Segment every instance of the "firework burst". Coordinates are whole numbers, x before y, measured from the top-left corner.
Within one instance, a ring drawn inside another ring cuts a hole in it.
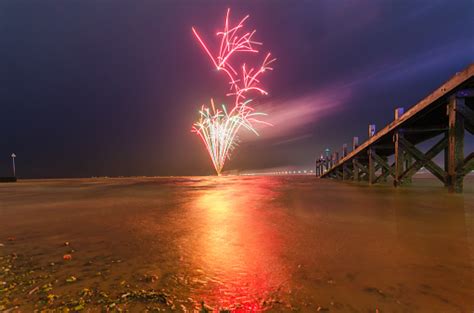
[[[247,53],[258,54],[256,47],[262,44],[252,39],[256,31],[248,32],[243,31],[244,23],[249,16],[244,17],[236,26],[230,26],[230,9],[226,13],[224,29],[216,34],[220,39],[219,49],[216,55],[212,53],[194,27],[192,29],[194,35],[211,60],[216,69],[225,73],[229,81],[230,89],[226,95],[233,98],[233,104],[231,109],[227,110],[225,104],[218,109],[211,98],[211,107],[203,105],[199,113],[201,118],[193,126],[192,131],[198,134],[202,140],[209,154],[218,175],[220,175],[226,161],[230,157],[230,153],[236,148],[238,131],[242,127],[258,135],[253,125],[257,123],[269,124],[259,119],[264,113],[255,112],[254,108],[250,106],[251,100],[247,98],[251,92],[263,95],[269,94],[261,86],[259,78],[265,71],[272,70],[271,63],[275,61],[268,52],[259,68],[249,67],[244,63],[238,67],[232,63],[234,55],[238,53]]]

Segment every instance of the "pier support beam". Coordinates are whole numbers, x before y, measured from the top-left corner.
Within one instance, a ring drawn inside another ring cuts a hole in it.
[[[342,179],[345,180],[349,179],[351,175],[350,176],[350,171],[347,162],[344,162],[342,165],[342,172],[343,174]],[[348,150],[347,148],[347,144],[343,144],[342,149],[342,159],[343,159],[347,156]]]
[[[374,156],[375,152],[375,148],[372,146],[368,148],[368,178],[369,184],[374,184],[376,179],[375,173],[376,171],[375,167],[376,165]],[[369,137],[369,138],[375,135],[375,126],[376,125],[373,124],[369,125],[368,133]]]
[[[403,138],[403,129],[397,129],[394,135],[394,148],[395,168],[395,172],[394,179],[393,183],[395,187],[401,186],[403,182],[402,177],[404,171],[405,159],[404,161],[405,152],[401,143],[401,138]],[[404,112],[404,108],[396,108],[395,111],[395,120],[397,120],[402,116]]]
[[[394,151],[395,165],[394,186],[396,187],[401,186],[402,182],[401,178],[404,171],[403,164],[404,166],[403,158],[404,154],[402,145],[400,141],[401,141],[401,137],[403,137],[403,133],[399,131],[397,131],[394,136]]]
[[[461,113],[465,109],[464,98],[458,98],[454,96],[450,98],[447,106],[448,124],[448,146],[445,155],[448,159],[445,163],[447,175],[446,184],[450,192],[462,192],[463,188],[464,168],[464,118]]]
[[[394,175],[394,171],[393,166],[388,165],[388,158],[386,157],[382,157],[374,153],[373,156],[378,165],[381,169],[381,175],[376,178],[375,183],[382,182],[386,182],[389,175]]]
[[[387,177],[389,176],[390,172],[390,170],[386,168],[386,167],[382,165],[382,171],[380,179],[381,182],[387,182]],[[388,159],[387,157],[383,157],[382,160],[383,164],[388,164]]]
[[[354,157],[353,164],[353,180],[355,181],[359,181],[359,169],[357,163],[357,159],[356,161]]]
[[[376,179],[376,174],[375,176],[376,168],[375,156],[374,158],[375,151],[374,148],[369,148],[368,151],[368,159],[369,157],[368,164],[368,180],[369,184],[374,184]]]
[[[446,184],[446,175],[445,171],[441,168],[434,162],[432,160],[436,155],[446,148],[447,144],[447,138],[445,137],[438,142],[430,149],[425,153],[422,152],[416,148],[413,144],[408,141],[403,137],[400,137],[400,144],[406,151],[409,154],[415,158],[416,162],[414,163],[402,173],[401,178],[403,181],[407,177],[412,177],[421,167],[425,167],[428,170],[442,182]]]
[[[356,157],[354,157],[352,161],[353,171],[353,180],[355,181],[359,181],[359,170]],[[359,138],[357,137],[353,137],[352,146],[352,151],[355,151],[359,145]]]
[[[411,155],[407,152],[404,159],[405,161],[405,170],[409,168],[410,168],[413,163],[413,159]],[[412,182],[412,176],[405,176],[403,182],[407,184],[413,183]]]

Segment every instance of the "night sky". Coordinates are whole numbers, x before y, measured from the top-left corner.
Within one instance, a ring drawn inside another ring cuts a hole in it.
[[[269,51],[277,58],[274,71],[261,78],[270,95],[256,99],[258,110],[270,113],[269,119],[275,127],[261,129],[261,136],[256,138],[243,134],[241,143],[224,169],[250,170],[309,166],[325,147],[339,148],[357,135],[365,141],[368,123],[375,123],[379,129],[392,119],[394,107],[410,107],[456,73],[474,62],[474,1],[293,1],[224,1],[94,0],[42,1],[2,0],[0,6],[0,176],[11,175],[10,153],[16,152],[18,176],[27,178],[151,175],[205,175],[213,173],[213,168],[198,137],[190,131],[199,107],[212,97],[225,103],[226,79],[212,68],[210,62],[192,35],[191,26],[195,26],[209,43],[217,43],[214,33],[222,26],[226,8],[231,7],[231,16],[234,20],[250,13],[249,29],[257,29],[256,39],[263,42],[262,52]],[[472,140],[467,146],[473,148]]]

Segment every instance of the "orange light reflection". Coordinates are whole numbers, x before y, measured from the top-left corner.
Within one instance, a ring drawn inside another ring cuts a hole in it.
[[[196,200],[194,209],[197,216],[201,216],[204,227],[202,236],[196,241],[201,252],[199,262],[195,267],[201,267],[205,273],[204,285],[195,290],[196,294],[193,298],[200,299],[215,309],[229,309],[235,312],[256,312],[264,309],[263,301],[277,291],[287,279],[285,270],[278,259],[281,243],[278,232],[272,225],[271,220],[278,214],[277,210],[270,212],[265,210],[265,204],[275,196],[274,187],[267,184],[275,184],[262,177],[258,182],[249,180],[249,184],[235,184],[231,182],[231,178],[216,178],[223,182],[214,189],[204,190]]]

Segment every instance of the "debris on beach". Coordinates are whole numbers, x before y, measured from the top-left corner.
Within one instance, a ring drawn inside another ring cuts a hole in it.
[[[61,289],[61,280],[43,272],[48,271],[50,262],[44,266],[38,266],[30,256],[12,254],[0,258],[0,268],[4,269],[0,273],[0,311],[14,311],[19,308],[28,311],[21,299],[28,298],[28,303],[34,303],[35,310],[42,311],[47,311],[51,310],[60,312],[81,311],[93,309],[120,311],[129,309],[131,304],[133,308],[141,308],[145,306],[151,310],[176,310],[175,299],[163,290],[147,289],[141,289],[135,284],[124,281],[114,293],[108,293],[96,286],[81,287],[78,291],[65,293]],[[66,283],[71,284],[79,281],[78,277],[70,275],[65,279]],[[149,275],[149,280],[156,280],[157,276]],[[57,263],[58,269],[63,265]]]
[[[32,290],[28,292],[28,295],[32,295],[33,294],[39,290],[39,286],[36,286],[36,287],[32,289]]]

